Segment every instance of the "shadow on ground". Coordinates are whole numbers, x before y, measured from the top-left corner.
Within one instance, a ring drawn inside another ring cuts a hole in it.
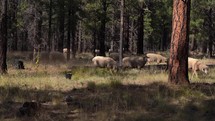
[[[29,88],[22,89],[14,87],[0,87],[0,98],[1,96],[0,105],[0,117],[1,121],[6,120],[26,120],[59,121],[77,120],[78,121],[88,120],[97,121],[167,121],[210,121],[215,120],[215,84],[197,83],[190,84],[189,86],[176,86],[163,83],[156,83],[148,85],[122,85],[118,83],[96,85],[92,83],[93,84],[88,84],[87,88],[75,89],[65,92],[53,90],[45,90],[27,89]],[[33,116],[23,115],[19,116],[19,109],[25,101],[31,101],[34,100],[41,104],[39,108]]]

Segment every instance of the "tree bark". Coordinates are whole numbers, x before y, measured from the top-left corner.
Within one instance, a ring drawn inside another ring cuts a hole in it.
[[[195,36],[194,34],[190,36],[190,49],[191,51],[195,51],[197,48]]]
[[[51,51],[51,47],[52,41],[51,43],[52,31],[52,4],[53,4],[52,0],[50,0],[49,5],[49,23],[48,27],[49,25],[48,32],[48,49],[49,53]]]
[[[70,49],[71,47],[70,48],[71,34],[71,18],[72,20],[71,15],[72,11],[71,8],[72,10],[71,5],[72,4],[71,0],[69,0],[68,5],[68,23],[67,28],[68,26],[67,31],[67,61],[71,60],[70,59]]]
[[[124,30],[125,28],[124,33],[124,42],[125,40],[124,47],[124,51],[127,52],[129,51],[129,28],[130,20],[129,15],[126,15],[125,17]]]
[[[74,5],[72,5],[71,14],[72,20],[70,21],[72,21],[71,25],[72,23],[71,28],[72,40],[71,44],[72,42],[72,58],[76,58],[77,45],[76,36],[77,23],[78,23],[76,16],[76,9]]]
[[[167,47],[166,46],[167,41],[168,37],[168,32],[167,27],[166,29],[164,25],[163,29],[162,34],[161,49],[163,51],[165,51]]]
[[[17,51],[18,50],[17,43],[18,45],[18,40],[17,25],[17,15],[18,5],[18,1],[16,0],[14,0],[11,2],[12,6],[11,4],[12,8],[11,7],[12,11],[11,9],[12,13],[12,17],[11,15],[12,18],[11,20],[12,24],[11,22],[12,26],[11,24],[12,28],[11,34],[12,36],[12,49],[13,51]]]
[[[176,84],[187,84],[189,83],[188,74],[188,58],[189,38],[189,32],[190,12],[190,0],[174,0],[173,3],[173,24],[172,29],[171,46],[170,51],[169,70],[169,79],[168,77],[169,82]]]
[[[64,11],[65,2],[62,0],[58,0],[59,6],[58,20],[59,24],[59,31],[58,46],[58,50],[59,52],[63,52],[64,38],[64,30],[65,16],[65,9]]]
[[[208,42],[207,41],[203,41],[202,43],[202,47],[201,51],[203,54],[207,54],[208,44]]]
[[[93,40],[93,56],[96,56],[96,52],[95,51],[97,48],[97,33],[95,28],[93,31],[93,35],[92,33],[93,37],[92,36]]]
[[[143,54],[144,52],[143,53],[143,48],[144,34],[144,12],[143,3],[141,3],[141,7],[139,11],[138,20],[138,30],[137,45],[137,54]]]
[[[107,1],[106,0],[102,0],[102,12],[101,23],[99,37],[100,48],[99,46],[100,51],[99,55],[104,56],[105,56],[105,44],[106,36],[105,38],[106,32],[106,23],[107,9]]]
[[[21,45],[21,51],[28,51],[28,40],[27,42],[28,36],[28,32],[27,31],[22,31],[20,34],[20,36],[19,41],[20,39],[22,44]]]
[[[81,53],[82,53],[84,49],[83,42],[84,44],[82,37],[82,22],[80,21],[78,25],[78,52]]]
[[[3,0],[2,6],[0,6],[2,10],[0,14],[0,35],[1,33],[0,38],[0,74],[6,74],[7,72],[7,64],[6,62],[7,56],[6,52],[7,54],[7,40],[8,42],[7,37],[7,7],[8,3],[7,0]]]
[[[124,26],[123,22],[124,24],[124,0],[121,0],[120,11],[120,42],[119,57],[119,66],[122,67],[122,63],[123,53],[123,40],[124,28],[123,24]]]
[[[213,14],[213,10],[211,7],[209,10],[209,17],[208,15],[209,19],[209,46],[208,44],[209,50],[209,56],[210,58],[213,57],[213,38],[214,34],[213,27],[213,16],[212,18]]]

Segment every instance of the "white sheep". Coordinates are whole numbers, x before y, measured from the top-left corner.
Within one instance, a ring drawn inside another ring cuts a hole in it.
[[[167,62],[167,58],[161,55],[153,53],[148,53],[147,55],[146,53],[147,59],[148,64],[149,63],[153,62],[157,62],[157,64],[162,63],[166,63]]]
[[[197,78],[198,76],[197,71],[201,71],[205,73],[206,75],[208,72],[209,67],[205,64],[201,62],[197,59],[191,58],[189,56],[188,61],[188,69],[191,69],[193,73],[192,74],[192,79],[195,74]]]
[[[115,69],[117,68],[117,62],[112,59],[113,58],[100,56],[95,56],[92,60],[92,61],[94,65],[94,66],[99,67],[106,68],[104,67]]]
[[[67,48],[63,48],[63,53],[67,53],[68,52]],[[70,48],[70,53],[72,51]]]
[[[122,61],[123,68],[139,68],[137,69],[143,68],[147,61],[148,60],[144,57],[136,56],[132,56],[134,57],[124,57]]]
[[[96,56],[98,56],[100,52],[100,50],[99,49],[95,49],[94,51]]]

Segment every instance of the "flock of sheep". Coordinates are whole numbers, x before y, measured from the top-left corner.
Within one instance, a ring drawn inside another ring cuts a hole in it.
[[[125,68],[136,68],[140,69],[144,67],[146,63],[150,63],[155,62],[158,64],[161,63],[165,63],[167,62],[167,58],[161,55],[152,53],[149,53],[145,55],[147,56],[131,56],[125,55],[125,56],[122,60],[122,67]],[[100,56],[95,56],[92,60],[94,66],[101,67],[105,67],[115,69],[118,67],[119,58],[119,54],[117,53],[110,53],[108,57]]]
[[[147,56],[128,56],[123,58],[122,61],[122,68],[136,68],[140,69],[144,67],[147,62],[149,64],[154,62],[158,64],[163,63],[167,64],[167,58],[159,54],[151,53],[149,53],[145,55]],[[119,54],[115,53],[111,54],[110,53],[108,57],[100,56],[95,56],[92,60],[94,66],[99,67],[105,67],[109,68],[116,69],[118,68]],[[192,70],[192,79],[195,74],[196,76],[197,78],[198,76],[197,71],[201,71],[207,74],[208,72],[209,67],[198,59],[196,59],[189,57],[188,60],[188,69]]]

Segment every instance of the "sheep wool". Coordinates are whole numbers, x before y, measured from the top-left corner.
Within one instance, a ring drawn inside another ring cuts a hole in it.
[[[93,64],[95,65],[93,66],[99,67],[106,68],[104,67],[116,69],[117,65],[117,62],[112,59],[113,58],[100,56],[95,56],[92,60]]]
[[[124,68],[139,68],[137,69],[143,68],[147,61],[145,57],[142,57],[136,56],[134,57],[124,57],[122,61],[122,64]]]
[[[197,78],[198,76],[198,75],[197,71],[201,71],[205,73],[206,75],[208,72],[209,67],[205,64],[201,62],[200,61],[200,60],[194,58],[190,58],[189,56],[188,61],[188,69],[191,69],[192,71],[192,79],[195,74]]]
[[[167,58],[161,55],[153,53],[149,53],[145,55],[149,58],[147,59],[148,63],[155,62],[157,62],[157,64],[162,63],[166,63],[167,62]]]

